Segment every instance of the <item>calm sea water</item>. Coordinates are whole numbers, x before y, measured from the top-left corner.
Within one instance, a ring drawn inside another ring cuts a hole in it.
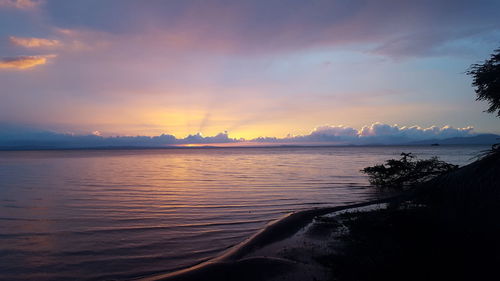
[[[368,186],[367,178],[358,171],[363,168],[410,151],[422,157],[438,156],[443,160],[462,165],[470,162],[472,157],[487,147],[473,146],[441,146],[437,147],[338,147],[304,148],[242,148],[208,149],[42,151],[0,152],[0,280],[124,280],[139,276],[173,270],[192,265],[218,254],[254,233],[270,221],[292,211],[307,208],[356,202],[384,196]]]

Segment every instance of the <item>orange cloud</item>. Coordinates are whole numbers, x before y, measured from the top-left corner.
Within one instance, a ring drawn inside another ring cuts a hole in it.
[[[41,1],[35,0],[0,0],[0,7],[6,7],[22,9],[27,9],[34,8],[41,4]]]
[[[46,64],[49,58],[53,58],[57,55],[45,55],[43,56],[22,56],[7,58],[0,59],[0,69],[29,69],[34,67],[38,65],[41,65]]]
[[[58,40],[41,38],[27,37],[20,37],[10,36],[9,38],[11,43],[15,44],[16,45],[28,48],[51,47],[56,47],[61,46],[61,42]]]

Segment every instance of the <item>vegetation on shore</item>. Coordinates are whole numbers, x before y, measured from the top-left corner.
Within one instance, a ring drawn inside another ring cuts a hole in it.
[[[405,187],[410,187],[430,180],[441,175],[457,169],[459,165],[455,165],[439,160],[436,156],[429,159],[418,159],[411,153],[401,153],[402,158],[398,160],[394,159],[387,160],[384,164],[380,164],[373,166],[364,168],[362,172],[369,175],[369,183],[381,188],[397,188],[401,189]]]
[[[447,224],[442,224],[440,218],[435,216],[432,209],[419,205],[407,204],[395,209],[388,208],[365,212],[356,212],[341,214],[338,224],[344,229],[349,229],[337,238],[344,242],[335,251],[328,255],[318,257],[318,261],[332,269],[332,280],[350,281],[377,280],[395,281],[402,280],[486,280],[495,273],[499,260],[500,245],[497,232],[486,232],[469,229],[465,231],[458,225],[451,227]]]
[[[332,280],[348,281],[379,280],[487,280],[497,275],[497,267],[500,262],[500,224],[497,219],[500,214],[500,154],[492,153],[473,163],[420,184],[406,193],[403,201],[388,202],[388,207],[372,211],[346,213],[341,215],[335,225],[344,230],[339,238],[344,243],[329,255],[318,257],[319,261],[330,268],[332,273]]]

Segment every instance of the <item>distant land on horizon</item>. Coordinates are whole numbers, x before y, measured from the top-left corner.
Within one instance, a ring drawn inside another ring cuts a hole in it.
[[[446,145],[471,145],[469,144],[478,145],[492,145],[500,142],[500,135],[492,134],[479,134],[479,135],[467,137],[456,137],[444,139],[432,139],[420,141],[413,142],[412,144],[419,145],[429,145],[433,144]]]
[[[71,150],[100,149],[104,150],[131,149],[155,149],[196,148],[217,148],[268,147],[307,147],[350,146],[399,146],[403,145],[413,146],[436,145],[492,145],[500,142],[500,135],[492,134],[478,134],[478,135],[463,137],[456,137],[441,139],[429,139],[418,141],[406,141],[387,143],[383,143],[376,139],[360,143],[280,143],[244,142],[240,143],[236,142],[230,143],[204,143],[193,145],[159,145],[144,145],[138,144],[120,145],[116,144],[100,145],[85,145],[81,143],[76,143],[72,145],[71,143],[36,144],[22,143],[17,144],[11,143],[7,146],[5,142],[0,142],[0,150],[4,151],[23,150]]]

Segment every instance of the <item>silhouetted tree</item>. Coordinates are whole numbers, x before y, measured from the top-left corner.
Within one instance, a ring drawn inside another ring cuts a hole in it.
[[[458,166],[440,160],[436,157],[417,161],[412,153],[401,153],[402,158],[398,160],[394,159],[387,160],[385,164],[381,164],[365,168],[361,171],[369,175],[369,180],[371,184],[379,187],[402,188],[415,185],[432,179],[438,176],[449,172],[458,168]]]
[[[473,64],[466,73],[472,77],[473,81],[472,85],[475,87],[475,91],[477,95],[477,100],[484,100],[489,103],[489,107],[486,111],[490,113],[493,113],[497,111],[497,117],[500,117],[500,48],[495,50],[491,56],[481,64]]]
[[[489,107],[485,112],[493,113],[497,111],[496,115],[500,118],[500,48],[495,50],[491,56],[481,64],[472,64],[467,72],[467,74],[472,76],[473,80],[472,84],[475,88],[475,91],[477,95],[477,100],[484,100],[488,101]],[[493,145],[491,150],[487,151],[483,156],[500,153],[500,143],[498,143]]]

